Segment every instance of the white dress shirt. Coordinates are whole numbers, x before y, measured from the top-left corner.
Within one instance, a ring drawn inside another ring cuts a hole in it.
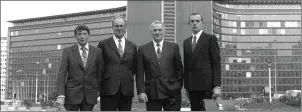
[[[84,46],[86,49],[87,58],[88,60],[89,50],[89,43],[88,43]],[[83,52],[82,48],[81,50],[82,46],[79,44],[78,43],[78,47],[81,58],[83,58],[82,54]]]
[[[196,36],[196,43],[197,43],[199,38],[203,31],[204,30],[200,30],[195,36]],[[194,34],[192,32],[192,44],[194,40]]]
[[[122,37],[121,40],[121,45],[124,53],[125,45],[125,37]],[[115,42],[117,48],[118,48],[119,42],[118,40],[120,39],[118,38],[114,35],[113,34],[113,38]]]
[[[156,55],[157,53],[157,48],[158,50],[157,44],[153,39],[153,43],[155,50]],[[162,52],[163,43],[164,39],[163,38],[161,42],[159,42],[160,46],[160,51]]]

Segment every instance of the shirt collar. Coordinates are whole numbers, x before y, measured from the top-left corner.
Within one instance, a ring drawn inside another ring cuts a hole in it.
[[[200,36],[203,31],[204,30],[200,30],[195,36],[192,32],[192,37],[196,36],[196,40],[198,40]]]
[[[114,35],[113,34],[113,39],[117,41],[118,43],[119,38],[118,38]],[[121,38],[122,42],[125,42],[125,36],[124,36]]]
[[[89,43],[87,41],[87,43],[84,47],[87,49],[85,50],[89,50]],[[78,43],[78,46],[81,51],[82,46]]]
[[[159,42],[161,48],[163,45],[164,39],[164,37],[161,42]],[[157,45],[157,44],[153,39],[153,43],[156,47]]]

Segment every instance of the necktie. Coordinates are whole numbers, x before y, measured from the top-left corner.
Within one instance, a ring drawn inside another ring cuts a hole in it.
[[[84,67],[86,67],[87,58],[87,54],[86,49],[85,47],[81,47],[82,51],[83,51],[82,54],[82,59]]]
[[[157,43],[156,45],[157,47],[157,57],[158,61],[159,61],[161,57],[161,53],[162,53],[160,49],[160,44]]]
[[[120,39],[117,41],[119,42],[118,46],[118,50],[121,60],[123,56],[123,49],[121,43],[122,40]]]
[[[192,48],[193,52],[196,45],[196,36],[193,36]]]

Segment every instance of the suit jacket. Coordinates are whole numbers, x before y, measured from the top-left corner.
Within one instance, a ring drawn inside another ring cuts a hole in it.
[[[194,52],[192,49],[192,36],[184,40],[183,46],[184,48],[184,87],[189,91],[198,91],[209,90],[213,89],[213,87],[222,85],[221,84],[221,73],[220,52],[219,47],[218,45],[216,36],[208,34],[204,32],[202,32],[195,47]]]
[[[183,67],[180,54],[178,45],[174,43],[167,42],[163,42],[161,58],[160,59],[160,64],[157,60],[157,55],[154,48],[153,41],[139,47],[138,54],[138,71],[136,77],[137,94],[143,93],[147,93],[148,99],[154,100],[167,98],[175,95],[180,94],[183,83],[182,82]]]
[[[86,67],[84,67],[79,51],[78,46],[76,43],[74,46],[68,47],[63,50],[63,54],[61,60],[60,67],[58,72],[57,83],[57,91],[58,95],[65,95],[65,104],[80,104],[85,96],[86,100],[88,104],[96,104],[100,85],[103,71],[103,67],[104,67],[103,63],[102,50],[91,45],[89,45],[89,52]]]
[[[112,36],[110,38],[103,40],[99,42],[98,47],[102,49],[104,58],[105,68],[104,72],[105,72],[103,79],[104,79],[102,85],[103,89],[101,89],[101,95],[114,95],[118,92],[120,87],[121,87],[121,91],[123,95],[133,97],[134,95],[134,74],[136,74],[137,58],[137,46],[133,43],[126,39],[125,40],[125,45],[123,57],[122,59],[120,58],[117,47]]]

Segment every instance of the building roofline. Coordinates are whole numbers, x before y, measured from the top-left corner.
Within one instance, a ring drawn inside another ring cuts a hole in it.
[[[75,13],[63,14],[59,15],[47,16],[42,17],[30,18],[26,19],[12,20],[6,22],[15,23],[20,23],[33,21],[46,20],[58,18],[72,17],[75,16],[90,15],[104,13],[106,13],[120,11],[126,10],[126,6],[122,6],[122,7],[113,8],[100,10],[91,11],[81,12]]]
[[[301,0],[214,0],[217,2],[231,4],[252,4],[250,3],[255,4],[300,4],[301,2]]]

